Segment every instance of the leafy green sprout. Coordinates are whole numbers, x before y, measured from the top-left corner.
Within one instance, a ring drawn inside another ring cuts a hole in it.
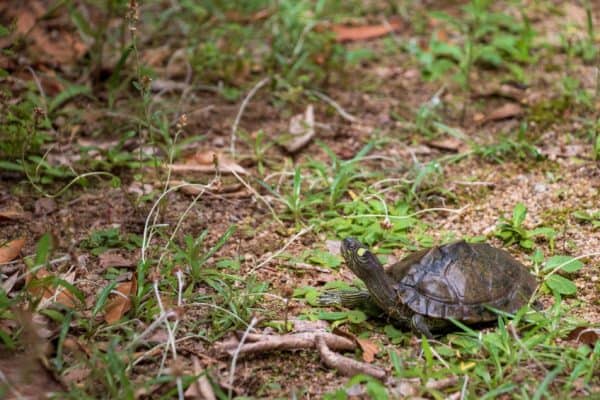
[[[527,209],[523,203],[517,203],[514,208],[511,220],[501,217],[494,235],[503,240],[506,245],[518,244],[522,248],[529,250],[533,249],[537,237],[542,237],[550,241],[550,246],[553,247],[554,239],[556,235],[556,231],[549,227],[539,227],[531,230],[527,229],[523,226],[527,213]]]

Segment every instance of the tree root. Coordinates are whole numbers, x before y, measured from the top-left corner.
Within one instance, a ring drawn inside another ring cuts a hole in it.
[[[323,334],[318,334],[315,338],[316,346],[319,351],[324,364],[331,368],[335,368],[337,371],[346,376],[352,376],[361,373],[374,377],[381,380],[386,377],[386,371],[382,369],[366,363],[357,361],[351,358],[340,355],[330,350],[328,342]]]

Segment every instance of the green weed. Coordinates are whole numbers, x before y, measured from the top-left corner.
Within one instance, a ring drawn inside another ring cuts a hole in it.
[[[530,230],[523,227],[527,212],[525,205],[519,202],[513,209],[512,219],[508,219],[501,217],[494,235],[503,240],[506,245],[518,244],[522,248],[529,250],[533,249],[535,243],[535,239],[539,237],[544,238],[550,241],[550,247],[554,247],[554,240],[556,233],[554,229],[547,227],[540,227]]]

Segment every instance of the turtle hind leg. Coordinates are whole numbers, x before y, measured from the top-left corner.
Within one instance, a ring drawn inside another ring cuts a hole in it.
[[[411,328],[414,332],[422,334],[429,339],[433,338],[432,330],[440,330],[448,327],[450,322],[442,319],[432,318],[419,314],[414,314],[411,318],[410,324]]]

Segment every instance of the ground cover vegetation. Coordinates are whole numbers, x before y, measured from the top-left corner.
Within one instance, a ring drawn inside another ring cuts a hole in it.
[[[26,2],[0,2],[0,395],[9,398],[235,398],[364,398],[499,399],[590,398],[600,395],[600,201],[600,7],[595,1],[429,1],[253,0],[236,2],[213,0],[33,0]],[[540,284],[529,304],[513,315],[500,313],[497,323],[474,327],[454,321],[455,329],[431,340],[402,329],[368,309],[323,306],[318,300],[323,292],[364,286],[345,266],[338,248],[341,238],[355,236],[388,265],[417,250],[462,239],[502,247],[527,266]]]

